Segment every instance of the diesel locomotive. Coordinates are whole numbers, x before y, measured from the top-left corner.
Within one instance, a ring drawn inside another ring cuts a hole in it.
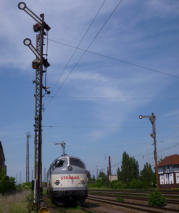
[[[66,202],[71,201],[83,203],[87,197],[88,196],[87,183],[87,175],[88,173],[86,169],[85,165],[79,158],[71,156],[64,154],[53,161],[48,171],[47,176],[47,191],[51,198],[59,202]]]

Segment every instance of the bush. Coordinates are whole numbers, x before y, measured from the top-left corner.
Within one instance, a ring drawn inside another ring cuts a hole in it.
[[[32,183],[30,182],[26,182],[28,183],[22,183],[21,186],[22,190],[28,190],[32,189]]]
[[[120,197],[118,197],[115,199],[119,202],[124,202],[124,198]]]
[[[158,191],[156,190],[150,194],[148,202],[149,205],[155,207],[164,207],[167,203],[166,198]]]
[[[14,191],[16,189],[15,184],[15,179],[12,177],[10,177],[6,176],[5,171],[6,170],[1,169],[0,172],[0,193],[5,194],[3,193]]]
[[[120,181],[113,181],[109,183],[109,187],[113,189],[119,189],[126,188],[126,184],[124,184]]]
[[[139,188],[147,188],[146,183],[140,180],[133,179],[132,181],[127,184],[127,187],[130,188],[134,189]]]

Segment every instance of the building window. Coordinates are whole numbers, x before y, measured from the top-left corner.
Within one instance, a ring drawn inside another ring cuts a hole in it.
[[[176,173],[176,184],[179,184],[179,173]]]

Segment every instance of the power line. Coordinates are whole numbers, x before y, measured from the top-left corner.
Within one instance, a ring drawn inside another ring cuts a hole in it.
[[[96,125],[92,126],[83,126],[85,125],[81,126],[77,126],[77,125],[72,126],[58,125],[43,125],[44,128],[59,128],[57,127],[66,128],[108,128],[110,129],[117,128],[121,129],[119,128],[141,128],[139,129],[143,128],[147,129],[149,127],[137,126],[94,126]]]
[[[124,128],[127,129],[125,128],[140,129],[148,129],[148,127],[142,126],[119,126],[115,125],[111,126],[113,125],[108,126],[92,125],[87,126],[83,125],[70,125],[59,124],[55,125],[43,125],[43,128],[66,128],[79,129],[77,128],[86,129],[94,128],[98,129],[96,128],[104,129],[102,128],[112,129],[116,129],[116,128],[120,129]],[[167,127],[179,127],[177,124],[177,126],[173,126],[169,125],[171,126],[164,126]],[[141,137],[143,137],[142,135]]]
[[[62,89],[63,86],[65,82],[69,77],[70,75],[75,69],[79,64],[82,58],[86,53],[88,50],[92,45],[99,35],[104,28],[105,26],[113,15],[115,11],[116,11],[120,4],[121,4],[122,0],[119,0],[115,7],[114,8],[105,21],[94,37],[87,47],[83,52],[80,57],[76,63],[72,68],[70,71],[69,73],[68,71],[66,78],[65,77],[61,84],[62,85],[57,88],[55,94],[54,92],[54,96],[56,95],[57,91],[58,90]]]
[[[87,52],[91,54],[99,56],[110,59],[111,60],[119,61],[121,63],[127,64],[133,66],[144,69],[145,70],[151,71],[152,72],[159,73],[163,75],[170,76],[168,77],[173,77],[179,79],[179,76],[177,75],[166,72],[164,72],[158,69],[150,67],[143,65],[137,64],[137,63],[126,60],[116,57],[107,55],[94,51],[90,50],[86,50],[86,53]],[[74,46],[70,44],[65,43],[61,41],[57,41],[53,39],[49,39],[49,41],[53,42],[57,44],[58,44],[72,48],[73,48],[77,49],[81,51],[85,51],[85,50],[85,49],[78,47]]]
[[[151,100],[155,98],[153,97],[139,97],[131,96],[133,97],[127,96],[120,97],[106,96],[64,96],[64,98],[68,100],[69,99],[82,100],[88,100],[105,99],[118,100],[118,99],[122,101],[120,102],[130,101],[128,100],[133,101],[140,100]],[[163,97],[165,101],[168,99],[171,101],[171,100],[178,101],[179,101],[179,99],[176,97],[165,97],[167,96]],[[48,95],[50,96],[46,96],[46,98],[62,97],[63,96],[59,96],[55,95],[57,96],[50,95],[52,96]],[[124,99],[125,97],[126,99],[126,100]],[[162,100],[162,97],[161,98]]]
[[[66,70],[65,70],[70,63],[77,50],[82,42],[89,31],[91,27],[95,21],[98,15],[102,9],[106,1],[107,0],[103,0],[103,1],[96,13],[94,17],[90,23],[87,29],[84,34],[83,34],[76,47],[75,47],[73,52],[65,65],[63,69],[62,77],[64,75]],[[56,87],[57,83],[60,78],[56,81],[54,88]]]

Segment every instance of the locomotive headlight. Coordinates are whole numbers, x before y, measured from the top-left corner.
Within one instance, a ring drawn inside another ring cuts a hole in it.
[[[70,171],[72,170],[72,166],[70,164],[68,167],[69,172]]]
[[[59,185],[60,183],[59,179],[58,181],[57,179],[55,182],[55,185]]]
[[[81,184],[85,184],[85,181],[83,180],[81,180]]]

